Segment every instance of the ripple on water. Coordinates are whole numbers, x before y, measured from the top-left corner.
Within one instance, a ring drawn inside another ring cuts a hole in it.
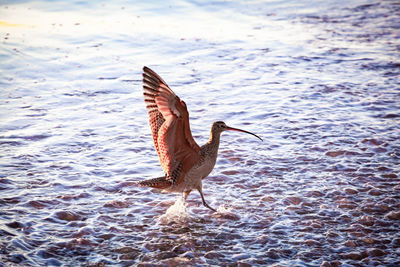
[[[363,3],[359,1],[324,1],[310,9],[310,1],[254,2],[172,3],[153,6],[115,1],[100,6],[90,3],[39,2],[1,5],[3,20],[34,27],[0,25],[7,32],[1,36],[4,77],[0,77],[2,86],[0,108],[6,116],[2,116],[0,140],[0,222],[0,260],[4,265],[39,266],[106,266],[110,265],[133,266],[232,266],[398,266],[400,239],[399,190],[399,109],[398,105],[399,71],[399,48],[395,41],[398,36],[400,6],[393,0]],[[141,65],[153,66],[187,104],[191,115],[191,129],[198,144],[206,143],[211,121],[224,120],[230,125],[254,132],[263,138],[263,143],[232,132],[222,135],[219,157],[214,171],[203,183],[206,200],[219,211],[214,213],[202,206],[200,196],[193,192],[186,203],[173,195],[134,186],[137,180],[163,175],[153,147],[141,90]],[[53,12],[62,6],[65,17]],[[69,13],[76,15],[77,21],[70,23]],[[229,34],[235,28],[234,38]],[[44,20],[33,21],[36,16]]]

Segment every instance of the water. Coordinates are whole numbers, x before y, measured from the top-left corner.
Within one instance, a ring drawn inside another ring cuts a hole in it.
[[[0,2],[0,85],[0,258],[3,266],[110,266],[128,266],[144,263],[190,266],[247,266],[268,265],[331,266],[400,265],[400,140],[399,98],[400,92],[400,5],[397,1],[254,1],[241,3],[220,1],[206,3],[187,0],[147,4],[118,1],[100,3],[75,1]],[[219,211],[214,214],[201,205],[200,195],[192,193],[184,204],[178,195],[160,193],[155,190],[135,187],[133,182],[162,174],[152,142],[141,90],[141,69],[144,65],[154,68],[188,105],[194,138],[201,145],[207,140],[211,123],[217,120],[258,134],[265,142],[241,133],[224,133],[216,168],[204,182],[205,199]]]

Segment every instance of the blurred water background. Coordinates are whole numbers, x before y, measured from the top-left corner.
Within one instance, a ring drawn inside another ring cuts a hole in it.
[[[380,1],[364,0],[315,1],[311,0],[229,1],[40,1],[0,1],[0,262],[0,266],[129,266],[148,263],[170,266],[297,266],[400,266],[400,261],[400,112],[400,3],[395,0]],[[207,141],[212,121],[223,120],[229,125],[251,131],[261,136],[264,142],[240,133],[224,133],[215,170],[203,183],[205,196],[209,204],[220,209],[216,214],[203,207],[197,193],[191,194],[186,205],[176,200],[177,196],[134,186],[134,181],[163,175],[151,139],[141,87],[141,70],[144,65],[153,68],[188,105],[194,138],[201,145]]]

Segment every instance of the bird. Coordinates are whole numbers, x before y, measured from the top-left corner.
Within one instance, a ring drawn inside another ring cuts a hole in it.
[[[253,133],[240,129],[227,126],[223,121],[217,121],[212,124],[209,138],[205,145],[200,147],[193,138],[190,128],[188,109],[184,101],[179,98],[159,75],[148,67],[143,66],[143,91],[144,99],[148,113],[150,126],[155,149],[158,155],[161,166],[164,172],[164,176],[144,180],[137,182],[137,186],[154,188],[169,192],[177,192],[182,193],[185,202],[192,190],[197,190],[200,194],[203,205],[214,212],[217,210],[207,204],[204,197],[202,187],[202,180],[210,174],[216,163],[221,133],[225,131],[236,131],[246,133],[254,136],[263,141],[260,137]]]

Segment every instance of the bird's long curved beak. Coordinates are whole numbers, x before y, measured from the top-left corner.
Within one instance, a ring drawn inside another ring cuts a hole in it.
[[[250,134],[256,137],[262,141],[263,141],[260,137],[255,134],[248,131],[247,131],[240,129],[227,126],[226,130],[229,130],[243,132],[249,134]]]

